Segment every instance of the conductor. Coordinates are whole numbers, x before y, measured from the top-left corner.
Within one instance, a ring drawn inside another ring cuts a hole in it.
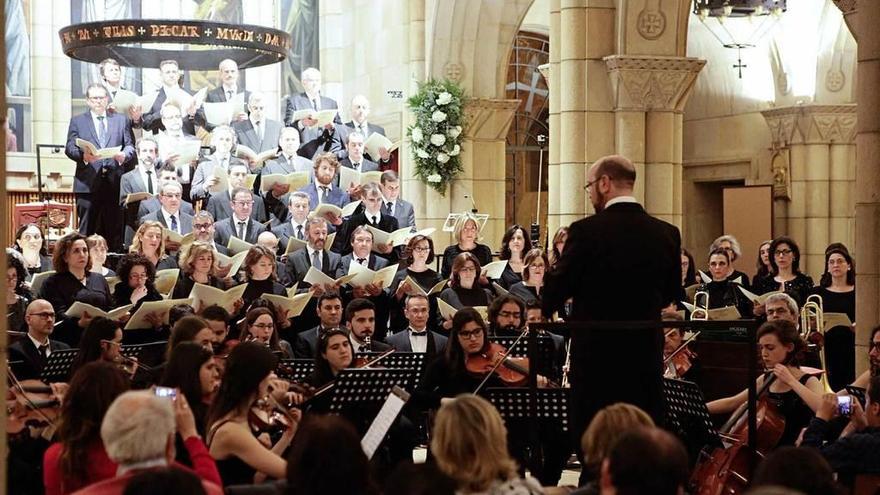
[[[676,227],[649,215],[632,195],[637,171],[626,157],[613,155],[599,159],[590,167],[586,188],[597,214],[572,223],[561,259],[545,277],[543,301],[545,315],[549,317],[569,299],[573,299],[569,321],[660,320],[661,310],[676,298],[680,283],[680,233]],[[579,446],[581,435],[596,412],[605,406],[617,402],[626,402],[642,408],[660,424],[663,411],[662,380],[663,332],[652,330],[624,330],[572,331],[571,360],[571,430]]]

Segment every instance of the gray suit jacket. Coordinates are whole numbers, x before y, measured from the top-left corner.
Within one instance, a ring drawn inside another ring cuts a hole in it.
[[[349,135],[356,130],[355,125],[353,121],[348,121],[344,126],[340,126],[340,137],[344,145],[347,145]],[[374,133],[378,133],[385,137],[386,133],[383,127],[367,122],[367,127],[368,131],[365,139],[369,137],[370,134]],[[340,160],[348,156],[347,149],[343,149],[343,151],[336,154]],[[365,150],[365,157],[372,161],[378,162],[381,158],[378,156],[374,157],[370,156]]]
[[[291,286],[295,283],[299,283],[298,290],[303,291],[312,285],[302,281],[312,264],[309,258],[307,248],[302,248],[290,254],[285,258],[286,274],[283,278],[286,285]],[[332,278],[335,278],[340,262],[340,257],[338,254],[324,250],[323,254],[321,271]]]
[[[161,208],[161,204],[156,196],[142,201],[138,206],[138,211],[137,213],[138,217],[143,217]],[[180,211],[191,216],[195,216],[195,211],[191,203],[186,201],[181,200]]]
[[[414,210],[413,205],[405,200],[398,198],[394,204],[394,212],[393,216],[398,219],[399,229],[407,226],[411,227],[414,232],[416,229]],[[381,209],[383,215],[391,215],[391,213],[383,200],[382,211]]]
[[[306,109],[311,109],[315,107],[304,92],[289,97],[286,103],[284,122],[286,126],[293,127],[297,127],[298,121],[293,121],[293,115],[296,111]],[[323,95],[320,96],[321,110],[338,109],[337,101]],[[342,123],[338,113],[333,121],[341,125]]]
[[[231,217],[233,213],[231,204],[230,191],[224,191],[210,196],[209,196],[205,205],[204,209],[212,214],[215,222]],[[251,193],[254,202],[250,218],[263,223],[267,220],[263,199],[258,195]]]
[[[215,243],[226,247],[231,237],[239,237],[233,222],[233,218],[231,217],[215,222],[215,236],[214,234]],[[244,241],[253,244],[255,244],[259,235],[267,229],[262,224],[249,218],[247,225],[247,230]]]
[[[295,172],[299,172],[306,171],[313,172],[313,163],[308,159],[298,155],[293,156],[293,163],[289,162],[281,153],[277,158],[267,161],[260,175],[279,174],[289,174]]]
[[[209,193],[205,187],[206,180],[214,174],[214,168],[219,165],[216,156],[213,155],[199,162],[192,178],[190,196],[193,201],[206,197]],[[231,156],[227,166],[227,172],[229,164],[241,163],[244,164],[240,159]]]
[[[207,92],[205,102],[209,102],[214,103],[227,101],[226,95],[223,89],[222,85],[221,85]],[[208,132],[212,131],[216,127],[205,121],[203,125]],[[244,90],[244,101],[246,105],[250,97],[250,91]],[[242,88],[240,84],[238,87],[239,90],[236,95],[241,93]],[[245,110],[247,113],[247,107],[245,104]],[[199,109],[199,112],[203,112],[203,109]]]
[[[193,229],[193,217],[179,210],[178,214],[180,225],[180,231],[181,235],[189,234]],[[141,223],[150,220],[159,222],[166,228],[170,228],[166,223],[160,209],[153,212],[141,218]]]
[[[136,168],[122,175],[121,180],[119,199],[120,206],[123,206],[126,198],[128,194],[139,192],[148,192],[147,186],[142,179],[140,171]],[[159,191],[158,173],[154,170],[152,175],[153,179],[153,192],[157,194]]]
[[[250,148],[258,153],[269,150],[278,148],[278,145],[282,126],[280,122],[266,118],[264,122],[264,131],[262,141],[259,141],[254,126],[250,119],[242,121],[237,121],[232,124],[237,136],[238,142]]]
[[[282,253],[286,250],[289,239],[296,236],[295,230],[289,218],[288,220],[272,228],[271,230],[279,240],[279,252]],[[307,225],[303,225],[303,240],[305,240],[307,229]]]

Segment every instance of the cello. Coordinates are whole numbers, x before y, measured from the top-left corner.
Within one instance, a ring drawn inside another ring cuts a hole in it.
[[[785,419],[774,405],[768,399],[766,393],[777,378],[771,373],[764,381],[757,394],[757,423],[755,450],[750,449],[747,415],[747,402],[741,405],[724,425],[719,433],[725,445],[715,448],[710,452],[702,451],[691,478],[691,493],[695,495],[731,495],[744,493],[750,481],[752,467],[771,450],[777,446],[785,430]]]

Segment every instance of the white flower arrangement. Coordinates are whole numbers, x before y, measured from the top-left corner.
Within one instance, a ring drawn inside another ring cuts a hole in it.
[[[438,81],[430,80],[420,85],[418,92],[408,99],[408,107],[415,117],[415,123],[407,129],[407,133],[413,143],[412,150],[415,173],[423,182],[444,195],[449,182],[455,179],[462,170],[461,151],[464,120],[464,106],[466,98],[460,86],[449,80]]]

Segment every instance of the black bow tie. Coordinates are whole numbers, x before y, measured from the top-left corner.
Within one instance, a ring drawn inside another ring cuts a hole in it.
[[[411,329],[410,331],[412,336],[427,336],[427,330],[419,331],[413,330]]]

